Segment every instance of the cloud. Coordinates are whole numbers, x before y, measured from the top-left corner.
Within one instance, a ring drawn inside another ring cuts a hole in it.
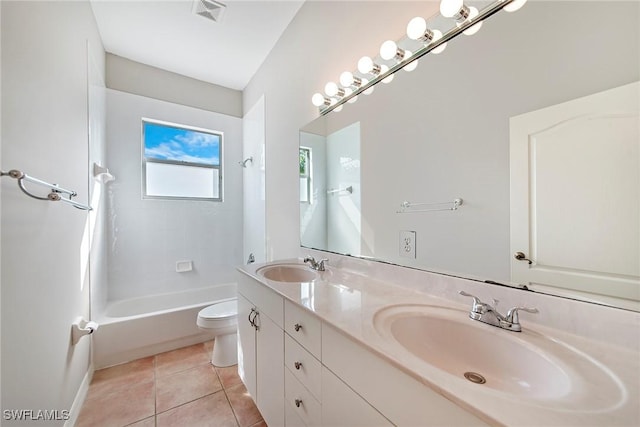
[[[198,148],[216,146],[219,142],[219,136],[215,135],[197,132],[190,131],[185,133],[184,135],[176,135],[174,139],[180,143],[184,144],[190,147]]]
[[[168,143],[164,142],[155,147],[145,147],[145,157],[168,160],[205,164],[219,164],[219,158],[216,156],[205,157],[201,156],[195,156],[184,152],[181,146],[176,147],[173,143]]]

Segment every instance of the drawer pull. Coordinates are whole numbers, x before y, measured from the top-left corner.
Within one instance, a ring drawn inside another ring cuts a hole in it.
[[[296,332],[300,331],[301,328],[302,330],[302,325],[301,325],[298,323],[297,322],[294,326],[294,328]]]
[[[294,364],[295,368],[298,370],[300,370],[302,366],[302,363],[297,361]]]
[[[295,403],[296,407],[298,407],[299,408],[302,404],[303,403],[301,399],[295,399]]]

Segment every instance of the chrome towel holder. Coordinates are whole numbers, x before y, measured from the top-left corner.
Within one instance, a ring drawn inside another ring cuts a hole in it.
[[[398,213],[412,213],[423,212],[446,211],[456,211],[463,203],[463,198],[457,198],[452,201],[448,202],[424,203],[414,203],[407,201],[401,202],[401,209],[395,212]],[[439,205],[452,205],[449,207],[438,208],[428,209],[413,209],[414,207],[419,206],[436,206]]]
[[[60,187],[56,184],[52,184],[47,182],[30,176],[18,170],[13,169],[7,172],[0,171],[0,177],[8,176],[17,180],[18,186],[22,192],[28,196],[37,200],[50,201],[62,201],[82,210],[93,210],[90,206],[82,204],[71,199],[77,195],[77,192]],[[28,191],[25,185],[24,182],[25,181],[51,188],[48,195],[44,197],[38,196]],[[64,197],[65,194],[69,197]]]

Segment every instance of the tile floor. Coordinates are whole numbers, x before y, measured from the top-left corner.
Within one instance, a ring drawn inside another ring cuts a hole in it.
[[[210,341],[96,371],[78,420],[76,427],[168,427],[172,426],[187,427],[267,427],[237,373],[237,366],[219,368],[211,366],[209,359],[214,342]]]

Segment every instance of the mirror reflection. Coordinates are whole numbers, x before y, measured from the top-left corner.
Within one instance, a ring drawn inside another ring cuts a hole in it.
[[[640,297],[640,180],[638,161],[638,86],[630,85],[640,79],[639,4],[632,2],[531,2],[515,14],[501,12],[487,20],[480,31],[472,37],[461,36],[450,42],[446,53],[424,56],[414,72],[398,71],[392,83],[376,85],[374,93],[317,119],[300,130],[300,146],[308,155],[307,176],[301,168],[301,246],[379,260],[474,279],[505,284],[637,310]],[[524,137],[525,156],[513,158],[521,146]],[[451,210],[457,198],[463,203]]]

